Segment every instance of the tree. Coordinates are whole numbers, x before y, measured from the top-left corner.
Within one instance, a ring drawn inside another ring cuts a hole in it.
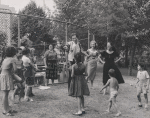
[[[29,39],[35,44],[42,42],[40,41],[45,41],[52,42],[52,36],[50,34],[51,27],[52,25],[50,20],[43,19],[39,18],[36,18],[28,16],[20,16],[20,29],[21,37],[22,37],[27,33],[31,34],[29,35]],[[31,1],[24,9],[19,12],[19,14],[21,14],[37,16],[46,18],[47,17],[45,13],[42,8],[37,6],[35,2]],[[17,18],[14,18],[17,20],[14,20],[13,25],[13,39],[16,40],[17,40],[18,36],[17,38],[18,30],[18,25]],[[48,36],[49,40],[45,39],[47,40],[43,39],[46,37],[44,36]]]

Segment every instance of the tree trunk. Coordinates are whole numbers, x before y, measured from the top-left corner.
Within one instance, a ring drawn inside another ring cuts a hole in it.
[[[133,67],[132,66],[135,52],[137,41],[134,37],[131,53],[129,67],[129,71],[128,72],[129,76],[132,76],[132,69]]]
[[[124,47],[126,48],[125,51],[125,67],[128,67],[128,46]]]

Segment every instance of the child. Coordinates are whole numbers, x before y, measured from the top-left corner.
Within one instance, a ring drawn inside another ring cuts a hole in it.
[[[148,107],[148,95],[147,95],[149,88],[149,75],[147,71],[145,69],[143,64],[138,64],[137,70],[138,68],[137,79],[137,84],[136,82],[137,86],[137,96],[139,103],[139,105],[137,106],[142,107],[140,94],[143,92],[146,102],[145,107],[146,111]]]
[[[15,95],[18,95],[19,97],[19,101],[20,103],[21,97],[25,96],[24,95],[24,91],[25,87],[24,82],[23,84],[24,80],[23,73],[23,68],[22,53],[22,49],[20,48],[17,49],[16,60],[16,68],[17,66],[16,74],[21,78],[22,78],[23,81],[21,82],[23,83],[16,83],[15,86],[16,84],[14,92],[12,98],[14,102],[15,100]]]
[[[85,65],[81,63],[81,54],[79,53],[78,52],[75,56],[75,61],[76,63],[72,65],[72,71],[71,75],[72,79],[70,85],[69,92],[69,96],[76,97],[78,98],[78,112],[73,115],[77,115],[79,116],[85,113],[84,104],[84,95],[88,95],[90,94],[88,86],[84,76],[85,70]]]
[[[33,68],[35,68],[34,65],[29,58],[30,50],[27,48],[25,48],[22,52],[23,56],[22,59],[24,68],[27,70],[24,71],[25,85],[26,83],[25,87],[26,91],[25,89],[25,98],[24,96],[25,101],[33,101],[30,97],[29,95],[31,91],[32,87],[34,84],[34,79],[32,71]]]
[[[118,94],[118,91],[119,87],[117,79],[115,77],[115,70],[114,69],[110,69],[108,73],[110,77],[110,78],[107,82],[105,86],[100,90],[100,92],[108,86],[110,87],[110,94],[109,105],[108,110],[105,111],[110,112],[110,110],[112,106],[112,101],[114,104],[115,108],[116,108],[118,113],[114,116],[120,116],[121,114],[121,113],[117,107],[116,102],[116,98]]]
[[[16,52],[15,48],[10,46],[6,48],[5,57],[5,59],[3,60],[1,68],[2,68],[1,74],[0,77],[0,88],[3,92],[3,99],[2,101],[4,109],[3,114],[8,116],[12,116],[12,110],[10,109],[8,99],[9,91],[14,89],[13,80],[14,78],[16,81],[20,81],[20,82],[22,81],[21,78],[20,78],[14,74],[14,71],[16,71],[16,67],[15,60],[13,57],[15,56]]]

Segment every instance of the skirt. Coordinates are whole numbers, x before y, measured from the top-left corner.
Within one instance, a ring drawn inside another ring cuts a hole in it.
[[[88,61],[87,68],[88,80],[94,80],[96,75],[97,65],[97,60],[96,59],[92,59]]]
[[[77,75],[73,78],[72,79],[70,85],[69,92],[69,96],[76,97],[83,97],[81,96],[85,95],[89,96],[90,94],[89,89],[87,83],[87,81],[86,81],[84,76],[82,75]]]
[[[107,63],[107,61],[104,65],[103,70],[103,84],[105,85],[107,82],[109,78],[110,80],[109,74],[108,76],[108,72],[110,69],[114,69],[115,71],[115,76],[119,84],[125,83],[121,73],[117,66],[113,63]]]
[[[3,90],[13,90],[14,88],[13,79],[12,75],[5,74],[1,74],[0,77],[0,89]]]
[[[24,80],[23,71],[22,69],[17,69],[16,74],[23,80]]]
[[[24,72],[25,84],[29,86],[35,85],[34,84],[34,78],[32,69],[34,69],[30,66],[26,67],[25,66],[26,70]]]

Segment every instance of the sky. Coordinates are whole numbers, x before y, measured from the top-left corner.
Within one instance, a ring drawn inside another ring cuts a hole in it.
[[[14,7],[17,14],[18,12],[18,11],[23,9],[30,1],[34,1],[38,4],[36,5],[43,7],[43,0],[0,0],[2,5],[9,5],[9,7]],[[47,7],[49,7],[53,12],[55,8],[55,4],[53,0],[45,0],[45,3]]]

